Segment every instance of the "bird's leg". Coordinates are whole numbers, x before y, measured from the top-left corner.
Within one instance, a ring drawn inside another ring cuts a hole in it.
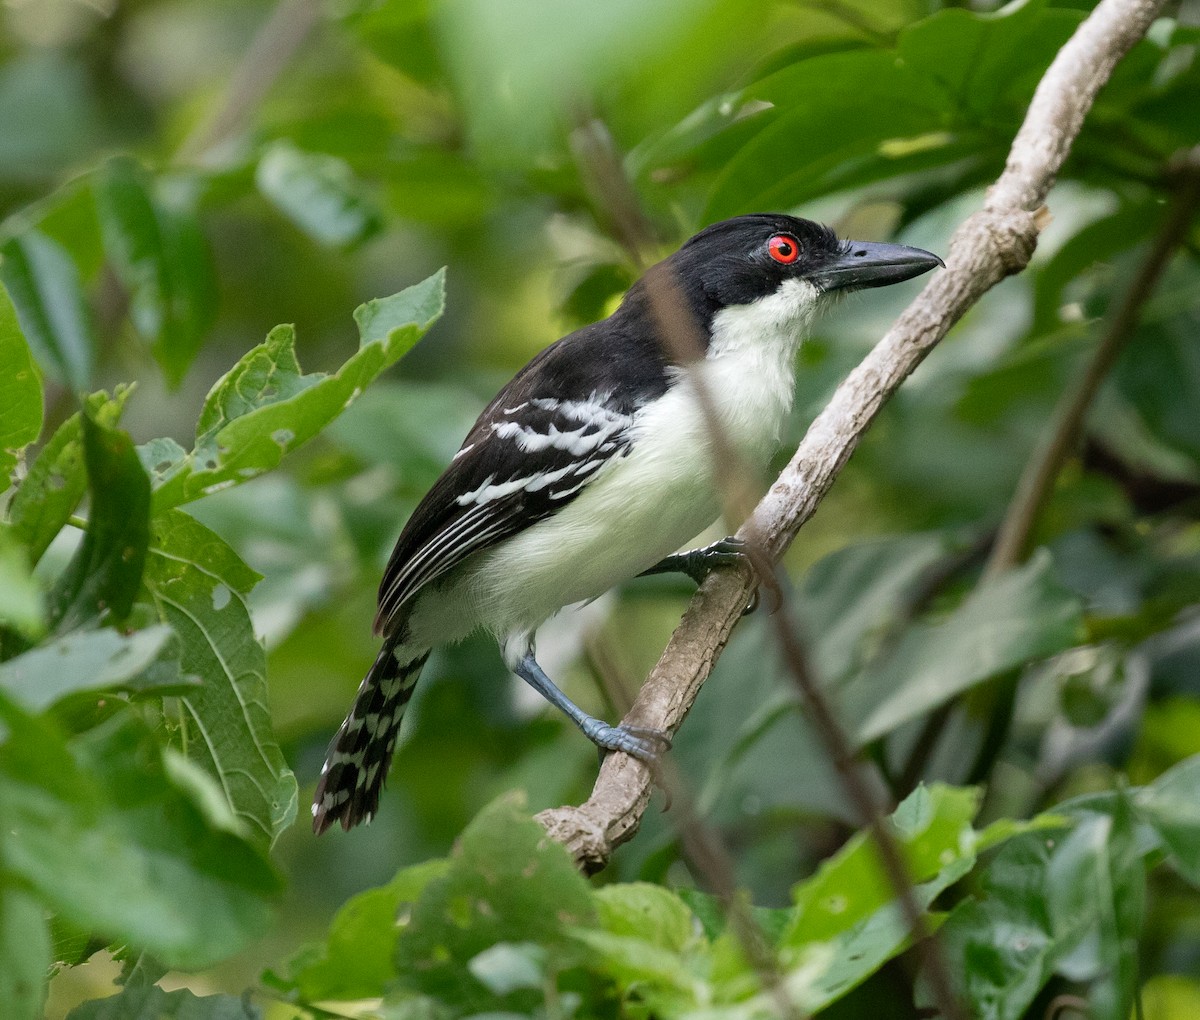
[[[699,584],[714,570],[744,565],[752,568],[752,562],[743,540],[731,535],[699,549],[669,555],[637,576],[644,576],[672,572],[685,574]]]
[[[564,694],[543,671],[530,650],[512,665],[514,672],[528,683],[546,699],[566,714],[597,747],[606,750],[624,752],[648,764],[654,765],[661,755],[670,748],[671,742],[669,735],[661,730],[624,724],[613,726],[587,714]]]

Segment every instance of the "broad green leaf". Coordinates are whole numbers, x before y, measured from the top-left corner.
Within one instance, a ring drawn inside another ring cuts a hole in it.
[[[132,159],[116,158],[97,171],[92,183],[107,257],[130,296],[130,317],[139,335],[148,342],[171,387],[179,385],[215,318],[217,299],[215,275],[207,245],[194,214],[181,203],[169,203],[157,191],[149,174]]]
[[[1152,783],[1135,793],[1133,799],[1138,815],[1149,822],[1155,829],[1172,855],[1173,863],[1182,875],[1195,886],[1200,887],[1200,755],[1194,755],[1165,772]]]
[[[11,474],[23,449],[37,438],[41,430],[43,407],[41,382],[18,321],[15,309],[6,291],[0,285],[0,493],[4,492],[12,482]]]
[[[41,587],[34,578],[26,551],[14,536],[12,527],[0,524],[0,627],[12,629],[29,638],[37,637],[45,628],[45,604]]]
[[[365,240],[382,227],[382,216],[346,161],[330,154],[303,152],[287,141],[279,141],[267,148],[256,168],[256,183],[263,195],[313,240],[329,246],[349,246]]]
[[[258,578],[220,538],[183,512],[170,511],[155,516],[144,582],[157,617],[170,625],[182,642],[181,669],[202,679],[202,686],[179,695],[184,715],[180,749],[217,781],[233,809],[263,844],[269,843],[295,819],[298,789],[273,734],[267,701],[265,652],[254,633],[244,598]]]
[[[950,164],[986,151],[997,166],[1042,72],[1082,17],[1077,12],[1053,10],[1035,2],[1009,5],[1000,14],[984,15],[955,10],[940,12],[903,30],[895,50],[878,49],[822,54],[802,59],[743,89],[742,98],[773,106],[761,129],[728,160],[709,197],[705,220],[763,208],[792,206],[825,194],[878,179]]]
[[[824,179],[852,162],[871,159],[889,161],[881,147],[885,141],[920,136],[936,138],[939,146],[951,144],[954,137],[941,135],[946,115],[946,102],[934,84],[885,51],[867,50],[826,54],[803,61],[744,90],[745,98],[774,105],[773,117],[725,165],[714,186],[703,218],[710,221],[743,212],[776,207],[790,207],[822,193],[830,186]],[[959,150],[952,146],[950,159],[959,158]]]
[[[872,838],[864,831],[856,835],[812,877],[793,889],[794,912],[792,920],[781,941],[781,946],[795,949],[843,934],[894,899],[894,890],[882,867]],[[938,786],[920,787],[900,804],[890,822],[903,850],[913,882],[923,883],[963,861],[973,863],[975,834],[971,822],[979,807],[979,791]]]
[[[291,326],[275,327],[264,343],[248,353],[209,393],[198,421],[195,447],[188,453],[171,440],[148,444],[142,448],[142,458],[155,477],[154,507],[156,513],[256,476],[276,466],[285,454],[311,438],[348,407],[371,381],[408,351],[439,317],[444,306],[444,271],[392,297],[369,302],[354,313],[360,325],[360,348],[335,374],[302,374],[294,350],[295,334]]]
[[[124,712],[69,744],[47,719],[26,716],[0,696],[0,710],[10,734],[0,751],[0,808],[5,818],[5,839],[0,845],[4,870],[18,877],[66,920],[150,953],[170,967],[203,968],[229,956],[266,929],[280,882],[263,856],[240,837],[210,827],[190,788],[177,786],[163,763],[162,750],[149,729],[136,717]]]
[[[137,692],[195,686],[197,679],[181,677],[179,667],[180,642],[168,626],[158,625],[127,635],[111,629],[77,631],[29,650],[0,665],[0,691],[26,711],[39,713],[67,695],[89,691],[126,691]]]
[[[58,428],[42,448],[12,498],[9,508],[9,517],[14,535],[27,547],[30,561],[36,563],[75,510],[86,491],[88,478],[84,458],[82,417],[84,413],[103,428],[112,429],[117,425],[127,398],[132,391],[130,386],[118,386],[111,397],[105,392],[92,393],[84,401],[85,412],[73,415]]]
[[[956,124],[973,123],[1022,113],[1043,73],[1083,18],[1080,12],[1055,9],[1040,0],[1011,4],[997,13],[977,13],[965,10],[942,10],[903,30],[897,48],[898,59],[932,82],[943,92]]]
[[[42,1020],[46,994],[46,985],[52,962],[50,934],[44,905],[24,890],[7,882],[4,876],[0,876],[0,1002],[4,1003],[6,1017],[10,1020]]]
[[[510,801],[497,801],[478,815],[462,834],[446,874],[428,883],[412,908],[409,922],[402,928],[395,952],[401,987],[435,997],[467,1011],[494,1008],[493,994],[470,970],[470,961],[498,942],[522,943],[533,942],[547,949],[551,971],[579,953],[568,931],[593,919],[595,912],[590,889],[563,848],[549,840],[541,826],[523,813]],[[541,1001],[540,991],[531,1001]]]
[[[1060,843],[1047,865],[1047,911],[1055,948],[1055,970],[1071,981],[1091,984],[1089,1000],[1097,1020],[1123,1020],[1130,1015],[1136,972],[1136,950],[1144,906],[1144,868],[1136,850],[1127,796],[1118,796],[1113,814],[1085,815]]]
[[[799,602],[806,629],[814,644],[819,673],[826,683],[838,683],[875,653],[874,639],[897,625],[897,616],[929,568],[952,552],[953,546],[947,535],[935,531],[856,543],[824,557],[808,571],[799,594]]]
[[[1082,619],[1080,601],[1055,581],[1049,555],[1041,550],[1025,565],[976,590],[943,622],[917,624],[906,631],[891,655],[870,665],[847,686],[847,717],[859,720],[854,735],[857,741],[865,744],[924,714],[958,694],[997,675],[1067,648],[1082,638]]]
[[[102,615],[121,621],[128,615],[139,592],[149,539],[150,483],[128,434],[104,426],[84,414],[82,421],[83,455],[87,472],[90,497],[88,526],[82,543],[51,594],[51,619],[57,631],[65,632]]]
[[[261,1009],[249,1002],[248,997],[219,994],[199,996],[186,988],[168,992],[156,986],[126,988],[118,995],[82,1004],[67,1014],[67,1020],[155,1020],[262,1020]]]
[[[88,386],[95,359],[96,337],[78,271],[69,254],[58,243],[34,230],[6,241],[0,249],[0,277],[14,306],[24,336],[43,370],[55,380],[75,390]]]
[[[290,962],[286,981],[273,976],[273,982],[296,992],[306,1001],[353,1000],[380,996],[397,975],[395,952],[400,929],[396,921],[404,905],[414,903],[429,882],[445,875],[451,865],[449,860],[436,859],[403,869],[385,886],[359,894],[347,902],[334,916],[326,943],[305,949]]]
[[[596,890],[595,901],[601,929],[618,936],[631,936],[679,953],[697,938],[696,918],[687,905],[673,891],[643,881],[610,885]]]

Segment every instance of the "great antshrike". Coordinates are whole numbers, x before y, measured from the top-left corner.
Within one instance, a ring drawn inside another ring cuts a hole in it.
[[[719,222],[699,232],[654,270],[673,285],[704,349],[703,359],[685,367],[673,360],[645,277],[633,285],[613,315],[562,338],[535,356],[482,412],[451,463],[418,506],[400,534],[382,580],[374,627],[384,642],[334,740],[313,803],[314,830],[319,833],[338,821],[346,830],[375,813],[406,706],[431,649],[484,628],[498,639],[507,666],[568,715],[597,746],[651,761],[668,745],[664,733],[608,723],[587,715],[557,688],[535,660],[534,634],[542,623],[565,605],[591,599],[640,572],[678,569],[696,577],[741,555],[730,539],[686,554],[674,552],[716,520],[722,505],[714,480],[711,423],[696,398],[691,372],[701,372],[718,429],[749,466],[764,466],[774,451],[793,399],[795,354],[813,319],[832,293],[905,281],[942,264],[937,255],[907,246],[840,240],[825,226],[783,214],[754,214]]]

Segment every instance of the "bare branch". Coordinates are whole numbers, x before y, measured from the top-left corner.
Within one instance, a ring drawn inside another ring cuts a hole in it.
[[[1036,244],[1040,208],[1096,94],[1120,58],[1145,34],[1163,0],[1102,0],[1055,58],[1038,88],[1013,146],[1005,169],[980,209],[953,236],[946,270],[938,273],[866,358],[839,387],[832,400],[813,423],[795,455],[758,506],[748,526],[774,559],[779,557],[813,513],[884,403],[951,327],[992,285],[1026,267]],[[657,666],[646,680],[627,721],[673,731],[679,726],[720,654],[751,593],[752,580],[739,574],[724,572],[713,574],[697,593]],[[651,778],[647,767],[622,753],[607,756],[587,803],[548,810],[537,816],[552,837],[566,846],[586,871],[602,869],[615,848],[633,836],[650,799]]]

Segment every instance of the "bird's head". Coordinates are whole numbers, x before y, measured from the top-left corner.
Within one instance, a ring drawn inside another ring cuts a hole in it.
[[[884,286],[905,281],[944,264],[939,257],[925,250],[902,245],[839,239],[831,229],[812,221],[783,214],[749,214],[717,222],[696,234],[662,264],[711,338],[718,323],[714,320],[726,310],[743,309],[764,323],[772,319],[779,328],[803,327],[831,296],[859,289]]]

